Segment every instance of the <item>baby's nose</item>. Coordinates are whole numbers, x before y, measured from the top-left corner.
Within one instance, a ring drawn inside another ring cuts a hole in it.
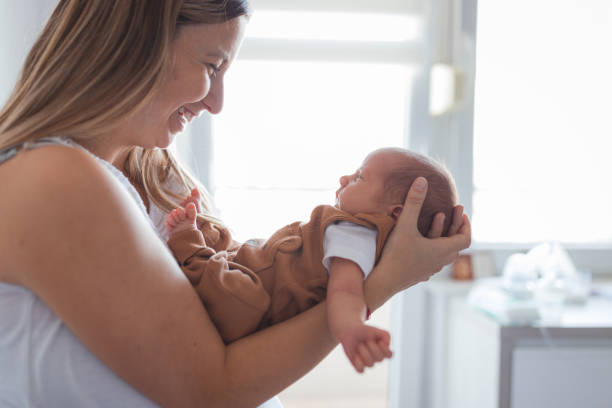
[[[339,181],[341,186],[345,186],[348,182],[348,176],[342,176]]]

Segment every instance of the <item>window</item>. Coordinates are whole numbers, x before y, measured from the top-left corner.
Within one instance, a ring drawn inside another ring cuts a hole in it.
[[[532,243],[552,239],[576,247],[609,247],[612,243],[612,181],[612,162],[609,158],[611,144],[612,125],[609,119],[609,99],[612,92],[612,54],[607,51],[612,33],[612,4],[607,0],[547,0],[537,1],[520,0],[512,2],[498,1],[479,2],[475,92],[473,225],[475,241],[490,243]]]
[[[221,216],[231,226],[241,226],[235,230],[237,238],[243,240],[255,236],[268,236],[279,227],[297,219],[306,219],[317,204],[332,204],[339,177],[354,172],[368,152],[378,147],[404,145],[406,138],[406,118],[410,103],[409,97],[416,65],[411,59],[417,52],[414,44],[420,33],[419,19],[412,15],[364,12],[330,11],[322,6],[313,10],[286,10],[283,3],[261,2],[262,8],[255,1],[255,11],[247,29],[247,37],[236,64],[228,74],[224,113],[213,120],[212,185]]]
[[[404,144],[404,117],[407,103],[405,93],[412,77],[410,68],[399,65],[313,61],[247,60],[236,63],[227,82],[225,112],[213,122],[214,148],[213,161],[215,198],[223,219],[231,226],[236,226],[235,235],[242,241],[254,236],[267,237],[281,226],[299,219],[306,219],[317,204],[333,204],[339,176],[353,173],[367,153],[377,147]]]

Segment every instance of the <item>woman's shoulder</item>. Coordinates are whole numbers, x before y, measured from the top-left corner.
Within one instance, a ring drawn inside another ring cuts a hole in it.
[[[6,215],[0,235],[0,246],[11,249],[9,258],[0,269],[0,280],[13,281],[10,275],[26,272],[18,270],[26,264],[21,257],[35,254],[48,257],[61,244],[75,246],[90,244],[95,245],[101,228],[109,234],[125,234],[130,224],[120,222],[126,218],[144,218],[126,188],[94,157],[85,151],[68,146],[51,145],[21,152],[0,166],[0,176],[3,198],[0,203],[0,211]]]
[[[6,192],[2,203],[9,206],[3,210],[13,212],[23,208],[36,212],[45,211],[55,212],[58,207],[68,208],[86,204],[94,209],[103,205],[107,205],[109,201],[116,200],[122,201],[121,184],[94,156],[81,149],[63,145],[51,145],[30,150],[24,150],[0,166],[0,179]]]

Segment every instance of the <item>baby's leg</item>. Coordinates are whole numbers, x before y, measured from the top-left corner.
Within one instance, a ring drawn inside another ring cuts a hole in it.
[[[170,236],[181,231],[192,229],[197,230],[196,221],[196,217],[197,213],[196,206],[193,202],[189,202],[184,209],[180,207],[174,209],[167,215],[165,223],[167,230]]]

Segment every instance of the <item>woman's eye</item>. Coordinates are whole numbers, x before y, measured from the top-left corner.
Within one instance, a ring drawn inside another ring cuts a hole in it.
[[[214,78],[220,70],[220,68],[219,68],[213,64],[209,63],[206,63],[209,76],[213,77]]]

